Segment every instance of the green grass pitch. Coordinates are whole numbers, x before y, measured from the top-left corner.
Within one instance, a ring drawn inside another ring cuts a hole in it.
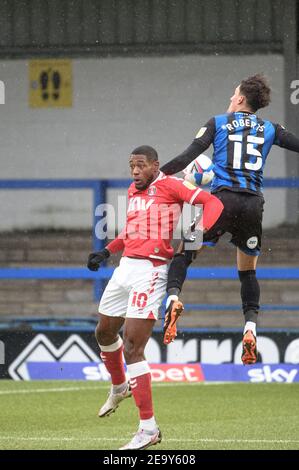
[[[239,449],[299,449],[299,384],[237,384],[153,384],[153,391],[155,414],[163,435],[163,442],[150,450]],[[138,425],[138,415],[132,398],[125,400],[111,417],[99,419],[96,412],[105,400],[110,386],[106,383],[84,382],[26,382],[0,381],[0,449],[87,449],[110,450],[117,449],[130,440]]]

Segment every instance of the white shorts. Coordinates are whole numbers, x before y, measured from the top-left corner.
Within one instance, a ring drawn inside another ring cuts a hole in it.
[[[159,309],[166,293],[166,289],[168,269],[167,264],[154,267],[150,260],[122,257],[120,264],[115,270],[102,296],[99,307],[99,313],[109,316],[118,317],[149,319],[158,319]]]

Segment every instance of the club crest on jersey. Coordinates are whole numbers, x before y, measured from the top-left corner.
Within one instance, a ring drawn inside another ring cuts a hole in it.
[[[157,190],[155,186],[151,186],[149,187],[147,192],[149,196],[154,196],[156,194]]]

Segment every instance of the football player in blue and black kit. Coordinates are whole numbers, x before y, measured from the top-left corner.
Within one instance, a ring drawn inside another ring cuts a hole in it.
[[[241,296],[245,323],[243,338],[242,360],[244,364],[254,364],[257,359],[256,336],[256,326],[259,309],[260,288],[256,276],[256,266],[261,247],[262,219],[264,200],[262,192],[263,182],[263,171],[266,159],[273,144],[299,153],[299,140],[282,126],[260,118],[256,115],[256,111],[269,105],[271,91],[265,78],[261,75],[256,75],[243,80],[235,90],[226,113],[212,118],[201,128],[190,146],[182,153],[162,167],[161,171],[168,175],[181,171],[200,154],[213,144],[214,150],[213,159],[215,176],[212,183],[211,192],[219,198],[224,205],[224,211],[213,228],[203,235],[204,244],[215,244],[226,231],[232,235],[231,241],[237,248],[237,264],[241,286]],[[184,250],[183,246],[170,265],[167,290],[168,294],[165,325],[175,321],[183,306],[178,298],[186,275],[187,268],[192,261],[194,253]]]

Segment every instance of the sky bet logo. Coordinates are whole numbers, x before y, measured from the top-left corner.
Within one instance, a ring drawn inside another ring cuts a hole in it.
[[[294,382],[296,377],[298,373],[298,369],[295,367],[283,365],[279,368],[268,365],[265,365],[260,368],[254,368],[248,371],[248,375],[250,378],[250,382],[256,383],[263,382],[272,383],[270,382],[275,382],[282,383],[280,382],[290,383]]]

